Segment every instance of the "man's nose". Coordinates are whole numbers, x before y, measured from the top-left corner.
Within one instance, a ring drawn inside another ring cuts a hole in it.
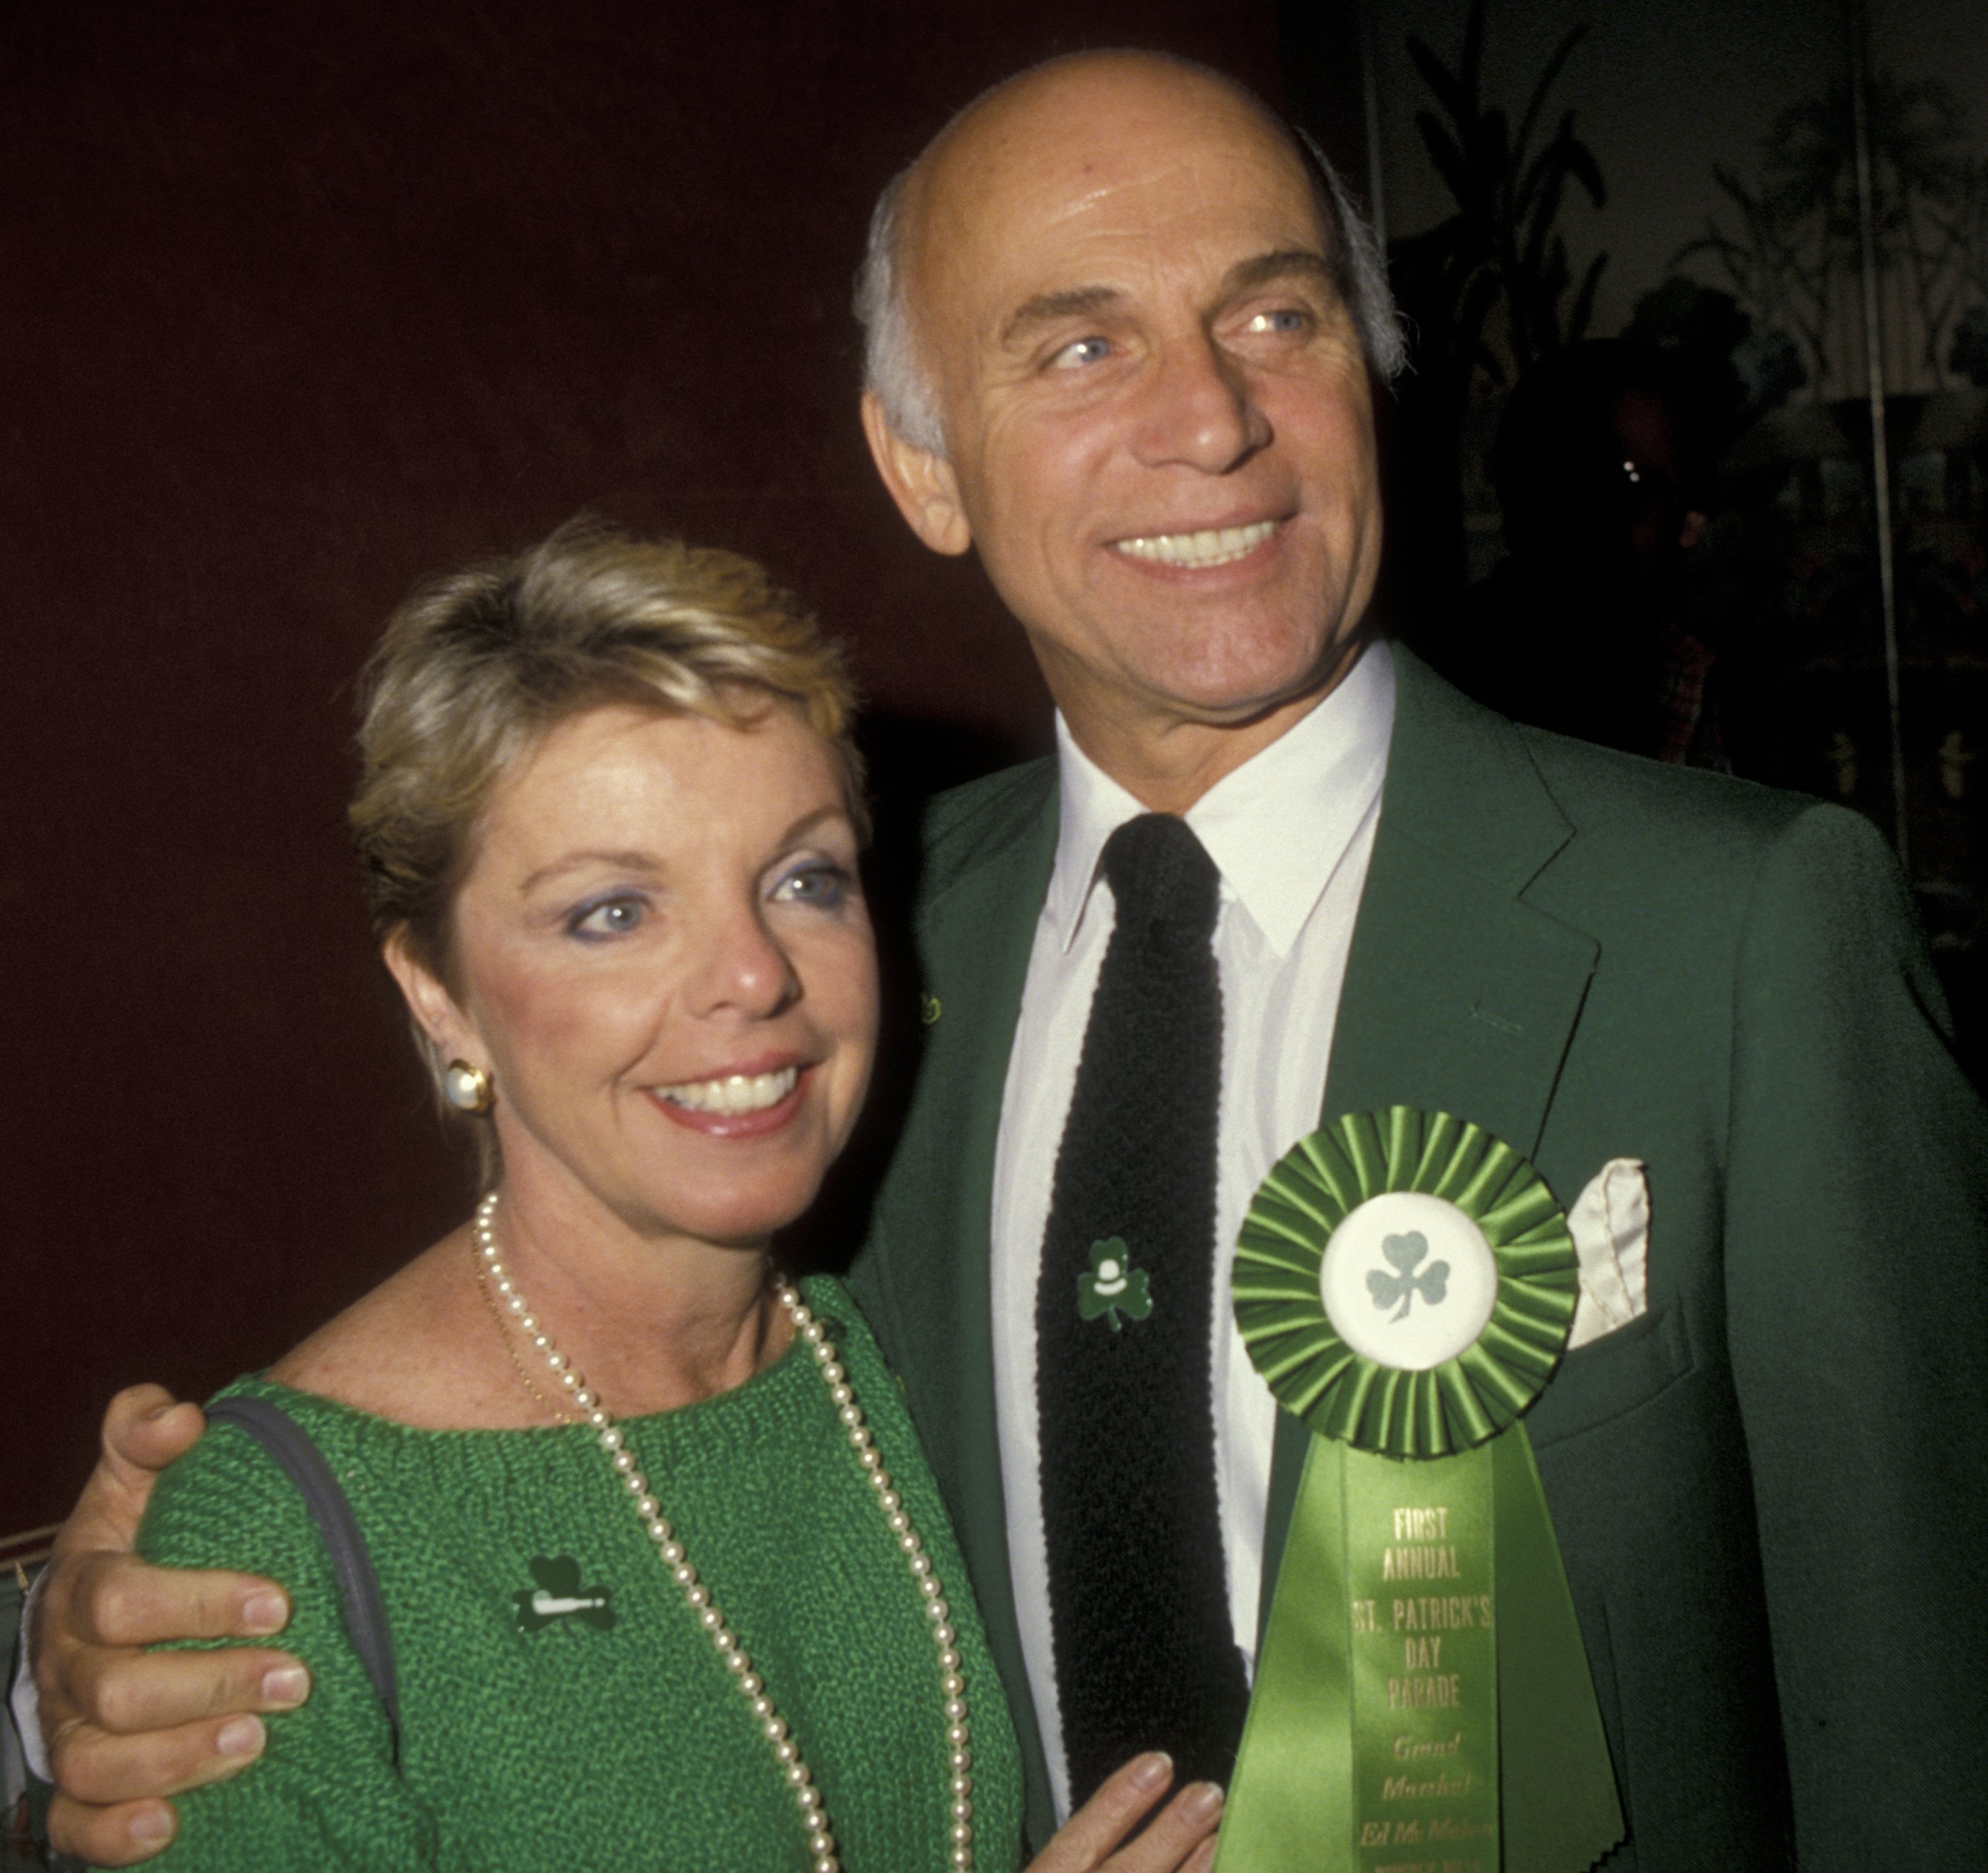
[[[688,986],[687,998],[692,1011],[702,1016],[731,1013],[755,1019],[771,1017],[789,1005],[800,993],[800,981],[789,957],[756,911],[742,910],[711,928]]]
[[[1239,361],[1228,355],[1205,333],[1168,345],[1158,353],[1148,378],[1134,446],[1140,459],[1151,465],[1184,464],[1209,473],[1222,473],[1238,465],[1271,440],[1271,424],[1256,402],[1247,374]]]

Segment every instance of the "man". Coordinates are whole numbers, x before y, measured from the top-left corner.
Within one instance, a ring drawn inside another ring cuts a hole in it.
[[[1391,1103],[1473,1119],[1529,1158],[1570,1204],[1605,1163],[1648,1168],[1648,1311],[1569,1355],[1529,1418],[1628,1819],[1619,1868],[1961,1865],[1975,1851],[1963,1772],[1982,1736],[1981,1248],[1988,1131],[1931,1019],[1938,1003],[1902,884],[1875,835],[1848,814],[1514,729],[1389,651],[1367,616],[1379,544],[1369,365],[1388,360],[1356,233],[1287,134],[1212,75],[1143,56],[1089,54],[1023,73],[956,119],[885,200],[864,290],[872,351],[864,418],[884,480],[911,526],[942,553],[976,548],[1038,655],[1060,710],[1059,758],[965,789],[935,812],[919,913],[929,1040],[907,1128],[856,1273],[900,1373],[973,1567],[1026,1747],[1035,1753],[1033,1829],[1084,1791],[1089,1705],[1075,1639],[1138,1583],[1085,1576],[1070,1442],[1100,1439],[1059,1415],[1072,1294],[1050,1254],[1091,1165],[1068,1150],[1108,1051],[1085,1031],[1131,890],[1121,833],[1160,830],[1175,877],[1209,898],[1219,979],[1218,1144],[1204,1208],[1219,1248],[1257,1178],[1320,1116]],[[251,1586],[159,1581],[120,1557],[70,1567],[56,1582],[42,1663],[53,1717],[182,1727],[157,1739],[110,1739],[79,1720],[57,1751],[63,1780],[86,1799],[184,1787],[226,1769],[204,1712],[296,1701],[259,1681],[277,1655],[136,1664],[83,1639],[273,1629],[244,1618]],[[1102,1451],[1129,1522],[1154,1484],[1199,1520],[1170,1557],[1188,1598],[1213,1581],[1209,1677],[1253,1657],[1305,1436],[1247,1369],[1219,1257],[1187,1343],[1207,1432]],[[70,1553],[127,1543],[134,1495],[181,1428],[127,1405]],[[1219,1750],[1238,1712],[1213,1691],[1178,1719]]]

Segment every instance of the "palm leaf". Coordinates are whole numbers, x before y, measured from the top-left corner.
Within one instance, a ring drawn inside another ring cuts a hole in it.
[[[1564,113],[1554,137],[1547,143],[1526,167],[1514,208],[1515,221],[1527,213],[1539,191],[1559,166],[1559,150],[1561,141],[1571,135],[1574,113],[1570,110]]]
[[[1418,36],[1411,33],[1406,39],[1406,48],[1419,73],[1460,130],[1466,130],[1476,114],[1474,99]]]
[[[1507,120],[1503,110],[1494,106],[1485,111],[1480,120],[1479,149],[1480,160],[1488,191],[1494,191],[1509,185],[1512,167]]]
[[[1565,340],[1569,344],[1579,342],[1586,335],[1591,318],[1598,283],[1609,258],[1607,252],[1596,254],[1584,272],[1568,317]]]
[[[1537,274],[1540,268],[1547,238],[1557,218],[1563,195],[1566,171],[1557,165],[1547,171],[1544,185],[1530,217],[1520,265],[1528,276]]]
[[[1572,136],[1570,130],[1557,140],[1560,150],[1560,161],[1566,171],[1574,175],[1586,188],[1594,207],[1599,209],[1606,206],[1607,194],[1604,181],[1593,152],[1584,142]]]
[[[1515,147],[1514,163],[1522,161],[1543,103],[1571,53],[1588,30],[1584,22],[1571,28],[1559,42],[1538,80],[1523,116]]]
[[[1425,110],[1416,112],[1415,121],[1432,163],[1461,208],[1469,211],[1472,207],[1475,191],[1470,170],[1462,150],[1435,114]]]
[[[1474,115],[1480,92],[1483,49],[1486,29],[1486,0],[1474,0],[1466,21],[1464,42],[1459,72],[1472,112]]]

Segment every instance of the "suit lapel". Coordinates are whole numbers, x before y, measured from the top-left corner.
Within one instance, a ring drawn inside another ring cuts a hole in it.
[[[1006,1077],[1034,935],[1053,865],[1058,821],[1054,765],[1044,762],[1017,777],[1015,789],[954,832],[935,864],[958,854],[957,868],[931,881],[919,919],[928,1025],[918,1090],[891,1175],[915,1221],[900,1231],[892,1259],[899,1361],[926,1452],[955,1515],[989,1645],[1008,1692],[1026,1772],[1030,1836],[1040,1844],[1054,1826],[1050,1791],[1022,1652],[1009,1572],[994,1390],[990,1272],[992,1203],[996,1141]]]
[[[1467,701],[1408,652],[1396,647],[1397,711],[1374,850],[1355,926],[1337,1017],[1320,1121],[1395,1104],[1442,1110],[1479,1124],[1528,1157],[1535,1152],[1554,1088],[1597,956],[1595,941],[1526,903],[1526,890],[1574,836],[1509,722]],[[1308,1432],[1280,1412],[1266,1520],[1262,1617],[1266,1619]]]

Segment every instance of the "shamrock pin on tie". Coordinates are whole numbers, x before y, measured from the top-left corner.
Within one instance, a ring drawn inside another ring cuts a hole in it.
[[[1121,1237],[1095,1241],[1090,1248],[1090,1270],[1078,1276],[1080,1317],[1088,1321],[1104,1316],[1114,1334],[1121,1330],[1121,1315],[1134,1320],[1143,1320],[1152,1312],[1148,1273],[1131,1268],[1126,1245]]]

